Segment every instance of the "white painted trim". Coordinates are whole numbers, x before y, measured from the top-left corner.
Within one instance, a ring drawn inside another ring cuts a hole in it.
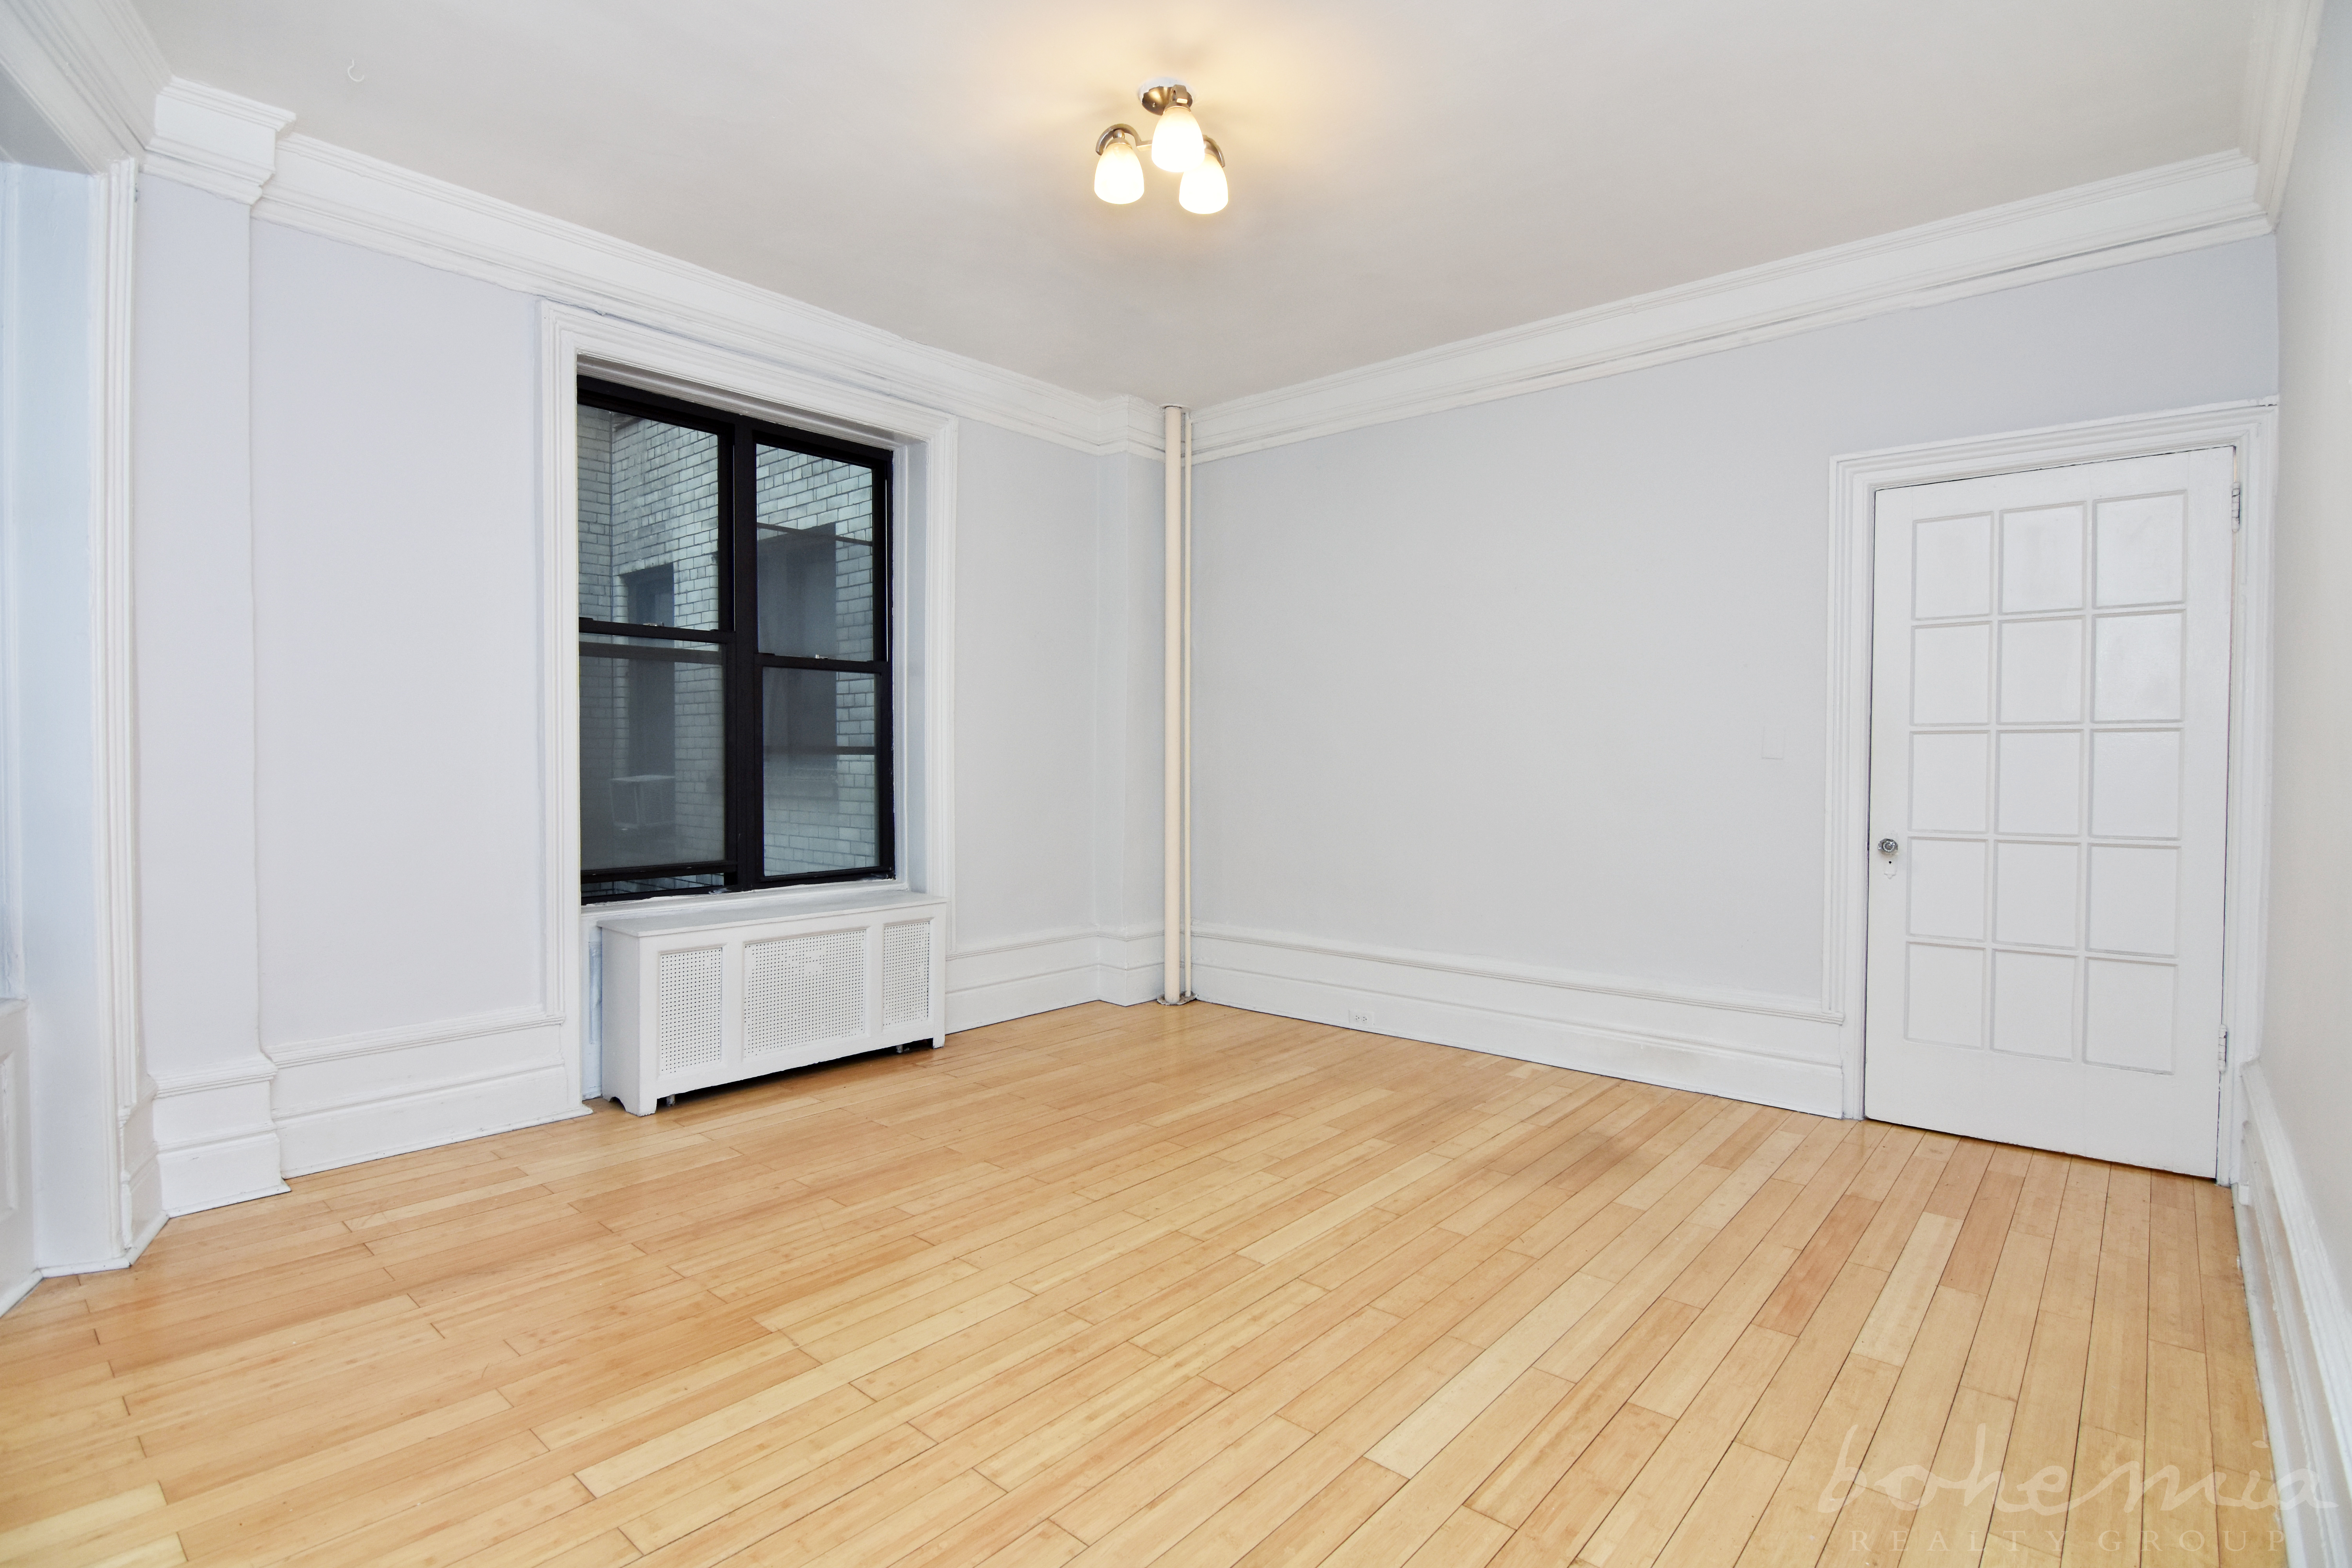
[[[2129,174],[1602,305],[1228,402],[1200,411],[1196,458],[1205,460],[1635,369],[1887,312],[2267,233],[2272,220],[2256,198],[2257,165],[2231,152]],[[1164,446],[1156,405],[1133,395],[1097,398],[923,344],[614,237],[299,134],[283,138],[255,216],[710,343],[734,346],[871,392],[898,396],[1082,450],[1160,457]]]
[[[1867,933],[1873,519],[1876,489],[2227,445],[2238,448],[2242,510],[2232,631],[2232,688],[2223,1017],[2233,1045],[2222,1079],[2221,1126],[2232,1125],[2237,1066],[2259,1042],[2265,953],[2263,929],[2270,822],[2272,474],[2277,405],[2262,399],[1843,456],[1832,461],[1825,833],[1824,1008],[1843,1014],[1843,1115],[1861,1117],[1864,1073],[1863,995]],[[2221,1138],[2221,1179],[2232,1178],[2235,1140]]]
[[[202,1135],[159,1144],[159,1168],[169,1199],[163,1212],[173,1217],[290,1191],[279,1174],[283,1150],[275,1121],[211,1130]]]
[[[948,975],[948,1018],[953,1033],[1094,1000],[1133,1006],[1155,1000],[1161,992],[1161,941],[1158,925],[1117,931],[1081,926],[1045,931],[950,954]]]
[[[2281,1510],[2291,1561],[2299,1568],[2352,1568],[2352,1536],[2347,1536],[2352,1487],[2352,1322],[2295,1158],[2258,1062],[2243,1073],[2247,1151],[2237,1194],[2241,1246],[2274,1472],[2282,1478],[2303,1470],[2316,1479],[2323,1507],[2305,1504]]]
[[[257,217],[337,238],[708,343],[722,343],[887,401],[919,404],[1090,452],[1125,450],[1134,439],[1129,399],[1102,400],[924,344],[628,242],[299,134],[279,142],[277,170],[255,208]]]
[[[1374,1032],[1828,1116],[1838,1113],[1837,1025],[1778,1008],[1769,1011],[1729,1006],[1718,996],[1696,1003],[1601,992],[1507,972],[1487,963],[1201,927],[1195,932],[1194,991],[1204,1000],[1343,1027],[1351,1011],[1370,1010]]]
[[[571,1065],[550,1057],[404,1086],[394,1092],[372,1091],[275,1111],[284,1175],[299,1175],[592,1114],[583,1104],[555,1117],[547,1115],[546,1103],[566,1092],[568,1081],[577,1071],[576,1054]]]
[[[294,118],[292,112],[174,77],[156,97],[153,114],[154,132],[146,148],[146,172],[252,205],[275,171],[277,137]]]
[[[1030,936],[979,949],[950,952],[947,972],[947,1020],[950,1034],[1100,998],[1097,972],[1098,933],[1091,928],[1071,928]]]
[[[2257,0],[2242,100],[2240,147],[2259,167],[2256,199],[2273,222],[2279,217],[2309,75],[2317,47],[2324,0]]]
[[[279,1069],[277,1063],[268,1058],[257,1057],[248,1060],[211,1067],[183,1074],[156,1075],[153,1079],[157,1100],[203,1094],[219,1089],[252,1084],[267,1084],[274,1080]]]
[[[1721,989],[1675,985],[1494,959],[1467,957],[1217,926],[1201,926],[1197,933],[1204,939],[1417,969],[1454,975],[1685,1007],[1710,1008],[1814,1024],[1838,1024],[1843,1016],[1804,998],[1775,996]]]
[[[1195,993],[1206,1000],[1344,1026],[1348,1013],[1373,997],[1379,1032],[1835,1115],[1841,1017],[1804,999],[1668,986],[1538,966],[1215,926],[1197,926]],[[1089,1001],[1137,1005],[1160,995],[1162,968],[1160,927],[1119,931],[1071,926],[956,952],[949,958],[949,1026],[956,1032]]]
[[[143,1115],[153,1094],[142,1063],[138,931],[137,741],[131,502],[131,404],[136,167],[124,158],[111,163],[100,181],[91,238],[100,272],[92,341],[92,574],[95,597],[90,655],[100,797],[96,952],[100,974],[98,1017],[112,1114],[109,1152],[121,1188],[111,1215],[112,1242],[126,1250],[148,1216],[163,1212],[151,1129]]]
[[[1789,335],[1832,324],[2267,233],[2271,220],[2255,198],[2256,166],[2234,152],[2152,169],[1774,262],[1509,329],[1198,411],[1197,460],[1204,462],[1348,430],[1515,395]]]
[[[154,97],[169,79],[169,67],[130,0],[5,0],[0,6],[0,68],[79,162],[78,173],[100,174],[118,159],[138,157],[152,134]]]
[[[893,660],[900,679],[898,766],[899,875],[880,889],[945,896],[943,951],[953,952],[955,579],[959,421],[955,414],[868,387],[845,384],[797,359],[761,357],[562,304],[541,303],[542,536],[548,833],[546,1013],[559,1025],[575,1100],[583,1085],[583,942],[581,938],[578,734],[576,383],[582,368],[748,406],[773,416],[833,428],[895,447],[893,523],[901,540]],[[766,905],[790,903],[791,889],[747,892],[742,899]],[[905,614],[919,593],[919,613]]]
[[[415,1025],[394,1026],[278,1046],[268,1049],[273,1077],[279,1070],[344,1059],[425,1047],[461,1040],[563,1024],[563,1010],[541,1005],[503,1009]]]
[[[171,1216],[159,1209],[143,1220],[138,1229],[133,1232],[122,1251],[98,1259],[46,1265],[39,1269],[42,1278],[60,1278],[88,1273],[113,1271],[129,1268],[134,1265]]]

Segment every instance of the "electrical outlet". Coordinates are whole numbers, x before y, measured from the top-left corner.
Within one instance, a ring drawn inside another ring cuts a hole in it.
[[[1374,1026],[1374,1014],[1370,1008],[1351,1008],[1347,1015],[1347,1026],[1356,1029],[1370,1030]]]

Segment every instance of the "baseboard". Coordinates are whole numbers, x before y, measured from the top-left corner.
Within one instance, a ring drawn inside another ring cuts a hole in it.
[[[1827,1116],[1842,1114],[1838,1023],[1804,1001],[1581,984],[1534,970],[1513,973],[1444,955],[1406,953],[1206,928],[1196,932],[1192,990],[1205,1001]]]
[[[36,1268],[17,1281],[0,1287],[0,1315],[4,1315],[35,1289],[46,1276]]]
[[[952,953],[948,961],[947,1011],[950,1032],[971,1029],[1097,999],[1096,967],[1097,933],[1090,929],[1070,929]]]
[[[278,1131],[273,1125],[220,1132],[191,1143],[163,1149],[161,1155],[164,1213],[173,1217],[261,1197],[284,1194],[290,1190],[281,1178],[282,1152]]]
[[[154,1115],[163,1213],[175,1216],[288,1191],[281,1177],[281,1152],[271,1105],[271,1084],[278,1068],[257,1052],[245,1058],[180,1074],[157,1073]]]
[[[1134,1005],[1160,995],[1161,943],[1157,930],[1108,931],[1087,928],[1069,928],[959,952],[949,959],[948,1014],[950,1031],[961,1031],[1092,1001]]]
[[[2281,1509],[2290,1561],[2297,1568],[2352,1568],[2352,1538],[2347,1538],[2347,1515],[2352,1513],[2352,1460],[2346,1445],[2352,1429],[2352,1326],[2301,1172],[2258,1062],[2244,1068],[2241,1089],[2247,1113],[2246,1145],[2238,1192],[2241,1241],[2260,1376],[2275,1469],[2292,1505]]]
[[[44,1278],[60,1278],[89,1273],[121,1270],[132,1267],[157,1236],[170,1216],[158,1211],[144,1219],[131,1237],[130,1243],[122,1253],[96,1259],[42,1266],[38,1273]]]
[[[280,1062],[271,1094],[283,1175],[299,1175],[591,1113],[573,1093],[557,1023],[519,1028],[495,1015],[482,1034],[452,1036],[436,1028],[430,1038],[401,1049],[374,1045],[362,1053]]]

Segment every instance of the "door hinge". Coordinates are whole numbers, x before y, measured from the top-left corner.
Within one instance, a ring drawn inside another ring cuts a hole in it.
[[[2238,530],[2242,521],[2242,486],[2233,483],[2231,493],[2232,527],[2233,531]]]
[[[2218,1044],[2217,1054],[2217,1068],[2225,1074],[2229,1064],[2229,1032],[2225,1029],[2221,1034]]]

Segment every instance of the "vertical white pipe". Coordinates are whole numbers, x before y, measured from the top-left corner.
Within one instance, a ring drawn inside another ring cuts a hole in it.
[[[1183,595],[1182,598],[1183,669],[1181,741],[1183,758],[1181,801],[1182,859],[1181,914],[1182,934],[1181,961],[1184,984],[1181,994],[1189,998],[1195,994],[1192,984],[1193,965],[1193,684],[1194,664],[1193,632],[1193,426],[1188,413],[1183,421]]]
[[[1163,988],[1160,1002],[1173,1005],[1183,1000],[1181,954],[1182,926],[1183,652],[1183,602],[1184,596],[1182,408],[1169,405],[1163,408],[1164,473],[1163,746]]]

